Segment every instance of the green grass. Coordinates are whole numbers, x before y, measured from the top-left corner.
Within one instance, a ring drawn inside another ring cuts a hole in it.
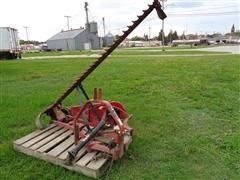
[[[222,44],[220,45],[204,45],[192,46],[192,47],[189,45],[180,45],[176,47],[165,46],[164,49],[167,50],[176,50],[174,51],[183,50],[187,50],[185,51],[194,49],[207,48],[213,47],[228,46],[239,46],[236,44]],[[127,48],[123,48],[121,49],[128,50],[133,50],[131,49],[138,50],[162,50],[162,49],[161,45],[160,47],[139,47]]]
[[[190,51],[186,49],[178,49],[172,48],[174,49],[166,49],[166,51],[161,51],[161,49],[157,49],[153,48],[154,49],[118,49],[115,51],[114,51],[113,55],[168,55],[195,54],[222,54],[222,52],[212,52],[192,50]],[[28,57],[47,56],[55,56],[74,55],[85,55],[100,54],[104,52],[105,51],[101,50],[95,51],[97,50],[94,50],[90,51],[73,51],[67,52],[69,51],[53,52],[41,52],[27,53],[23,53],[23,57]]]
[[[26,52],[21,55],[24,57],[28,57],[43,56],[54,56],[69,55],[86,55],[97,54],[101,52],[104,52],[102,51],[96,50],[93,50],[89,51],[62,51],[54,52],[56,51],[50,52]]]
[[[239,116],[240,100],[239,72],[240,64],[240,55],[226,55],[222,56],[194,57],[136,57],[120,58],[114,55],[102,64],[84,83],[90,95],[94,87],[102,87],[105,99],[117,100],[123,103],[127,109],[134,117],[129,124],[135,129],[133,142],[122,160],[115,162],[110,173],[110,179],[214,179],[240,179],[240,120]],[[14,151],[12,145],[13,141],[35,130],[34,120],[37,114],[54,101],[73,80],[91,63],[94,59],[50,59],[52,60],[0,61],[0,98],[1,109],[0,118],[0,179],[86,179],[86,177],[51,164],[22,154]],[[78,100],[75,93],[65,101],[65,105],[77,104]]]

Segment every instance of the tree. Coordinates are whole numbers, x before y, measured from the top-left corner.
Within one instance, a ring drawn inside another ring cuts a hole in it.
[[[27,44],[31,44],[38,45],[43,43],[45,42],[42,42],[31,40],[30,41],[20,40],[20,45]]]
[[[235,32],[235,25],[233,23],[231,30],[231,34],[234,34]]]
[[[181,37],[182,40],[186,39],[186,38],[184,31]]]
[[[120,38],[120,35],[116,35],[115,38],[116,40]]]
[[[221,33],[217,32],[215,33],[213,33],[212,36],[214,37],[218,37],[222,35]]]
[[[239,36],[240,38],[240,31],[239,30],[234,33],[235,36]]]
[[[163,30],[162,29],[159,33],[158,38],[159,41],[162,41],[163,34]],[[164,36],[165,38],[165,35]]]
[[[144,38],[139,36],[134,36],[136,37],[132,37],[131,40],[134,41],[144,41],[145,39]]]
[[[150,40],[149,39],[147,34],[144,34],[144,40],[146,41]]]
[[[177,40],[178,38],[178,36],[177,31],[174,31],[172,35],[172,40]]]
[[[165,39],[165,43],[171,43],[172,41],[172,37],[173,33],[171,29],[168,35]]]

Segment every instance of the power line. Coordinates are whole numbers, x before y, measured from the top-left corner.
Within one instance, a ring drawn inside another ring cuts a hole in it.
[[[220,9],[224,9],[236,7],[238,6],[221,6],[223,7],[219,7],[207,8],[209,7],[197,9],[188,11],[177,11],[181,13],[181,12],[185,13],[188,12],[186,13],[190,12],[203,11],[209,10]]]
[[[73,16],[71,18],[69,22],[72,23],[76,18],[77,16],[78,18],[79,14],[80,14],[84,11],[81,10],[79,11]],[[65,29],[67,26],[68,25],[64,25],[61,29]],[[81,1],[80,5],[81,4],[85,1],[81,0],[79,0]]]
[[[185,17],[200,16],[215,16],[219,15],[224,16],[238,14],[240,13],[240,11],[232,11],[230,12],[222,12],[206,13],[189,13],[185,14],[187,13],[183,14],[185,13],[174,14],[168,13],[168,15],[167,13],[168,17]],[[148,21],[151,21],[157,19],[157,17],[152,17],[154,18],[149,18]]]
[[[231,11],[229,12],[221,12],[207,13],[193,13],[181,14],[183,13],[175,14],[170,14],[169,12],[168,16],[179,16],[177,17],[182,16],[208,16],[223,15],[228,15],[239,14],[240,12],[240,11]]]
[[[94,20],[98,21],[98,17],[97,19],[95,15],[94,17],[94,15],[89,8],[89,13],[93,21],[96,21]]]
[[[71,18],[69,21],[69,23],[71,23],[84,11],[81,10],[79,11],[73,16]],[[68,25],[64,25],[61,29],[65,29],[67,26]]]
[[[71,17],[71,19],[69,21],[70,23],[74,22],[72,21],[75,20],[77,16],[81,13],[83,12],[81,11],[78,12],[78,13]],[[61,29],[63,29],[68,26],[66,25]]]
[[[204,13],[184,13],[180,14],[182,13],[176,14],[168,14],[168,16],[173,17],[180,17],[195,16],[209,16],[224,15],[222,16],[230,15],[239,14],[240,12],[240,11],[231,11],[229,12],[220,12],[206,13],[208,12]],[[125,29],[123,28],[127,28],[125,26],[123,27],[116,27],[110,28],[111,31],[115,31]],[[156,17],[152,17],[154,18],[148,18],[147,21],[151,21],[156,19]]]

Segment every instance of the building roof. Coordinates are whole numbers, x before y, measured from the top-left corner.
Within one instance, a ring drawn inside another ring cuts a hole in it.
[[[68,39],[72,39],[76,37],[78,35],[82,33],[85,29],[73,29],[75,30],[63,31],[58,33],[53,36],[49,39],[48,38],[48,42],[49,40],[53,40]]]
[[[10,29],[18,31],[17,30],[16,28],[8,27],[0,27],[0,29]]]

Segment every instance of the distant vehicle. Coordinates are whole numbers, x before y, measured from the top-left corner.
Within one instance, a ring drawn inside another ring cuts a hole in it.
[[[43,52],[48,52],[52,50],[48,49],[48,48],[47,44],[43,43],[44,44],[39,45],[40,51]]]
[[[8,27],[0,27],[0,59],[14,59],[21,58],[21,52],[19,42],[18,33],[17,29],[12,28]]]
[[[209,44],[212,45],[216,45],[219,44],[215,41],[209,41]]]
[[[204,39],[206,38],[202,39],[198,39],[184,40],[186,39],[182,40],[173,40],[172,42],[173,46],[177,46],[183,44],[187,44],[196,46],[199,45],[209,45],[208,39]]]

